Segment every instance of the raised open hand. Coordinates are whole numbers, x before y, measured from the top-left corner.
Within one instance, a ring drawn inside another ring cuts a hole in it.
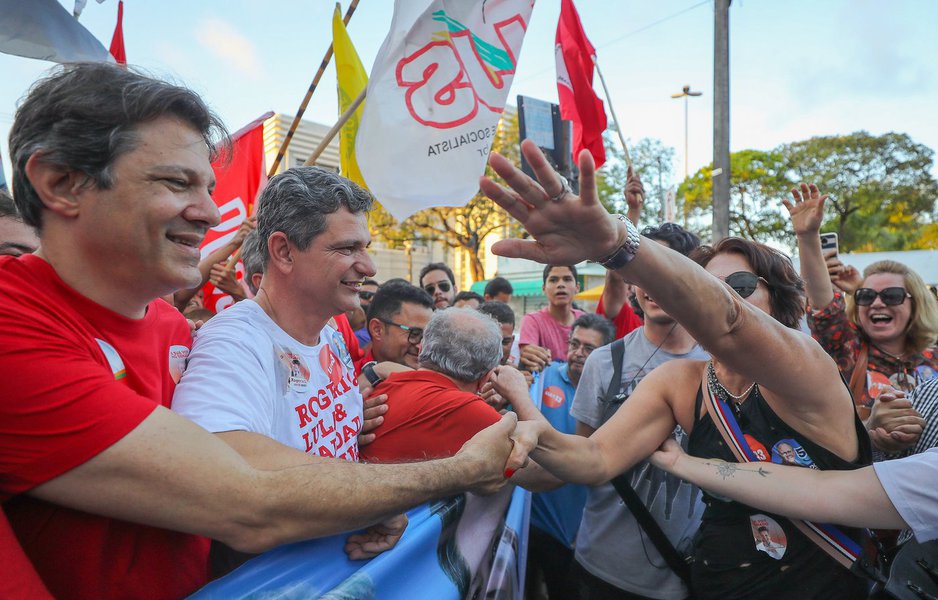
[[[790,214],[795,235],[818,234],[823,218],[823,208],[828,195],[822,195],[816,185],[801,183],[800,187],[792,188],[791,193],[793,200],[784,199],[782,202]]]
[[[493,252],[503,256],[529,259],[546,264],[575,264],[586,259],[595,260],[605,258],[623,243],[626,237],[626,228],[615,221],[599,202],[596,186],[594,161],[585,149],[579,156],[580,182],[580,196],[573,194],[567,185],[548,163],[536,145],[528,139],[521,144],[521,150],[537,176],[538,181],[534,181],[499,154],[491,154],[490,165],[509,184],[508,189],[485,177],[480,178],[480,186],[483,192],[517,219],[534,238],[529,240],[512,239],[499,241],[492,248]]]

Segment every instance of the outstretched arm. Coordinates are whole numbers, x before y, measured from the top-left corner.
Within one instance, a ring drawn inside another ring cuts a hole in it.
[[[826,471],[762,462],[740,464],[689,456],[671,439],[649,458],[652,464],[715,494],[729,497],[740,502],[788,517],[860,527],[902,528],[908,527],[888,497],[873,468],[869,467],[850,471]]]
[[[625,280],[635,283],[651,295],[667,313],[678,320],[697,341],[729,368],[758,382],[793,407],[818,409],[833,404],[831,398],[844,397],[844,403],[836,403],[843,411],[850,408],[844,387],[840,384],[835,365],[817,344],[805,336],[782,325],[770,316],[750,306],[718,280],[687,258],[659,244],[644,239],[633,260],[617,271]],[[624,224],[609,215],[598,201],[594,165],[588,151],[580,154],[581,196],[566,193],[553,200],[563,189],[558,176],[532,143],[523,143],[521,148],[540,181],[530,179],[503,157],[493,154],[489,163],[509,185],[507,189],[486,178],[480,180],[483,191],[523,224],[533,239],[502,240],[493,246],[493,251],[500,255],[525,258],[549,264],[574,264],[583,260],[601,260],[624,243],[627,232]]]
[[[429,462],[392,465],[353,464],[344,460],[309,458],[310,464],[271,471],[256,470],[222,440],[166,409],[159,406],[148,418],[115,444],[79,466],[31,490],[30,494],[46,501],[95,514],[211,537],[242,551],[259,552],[284,543],[357,529],[396,515],[420,503],[462,491],[492,492],[504,485],[505,460],[513,448],[508,438],[516,423],[512,414],[473,437],[455,457]],[[509,460],[507,467],[517,469],[522,458]]]
[[[676,422],[673,409],[669,402],[667,391],[674,383],[674,372],[665,365],[653,371],[642,381],[629,398],[616,412],[611,419],[589,437],[561,433],[554,429],[529,398],[522,398],[510,388],[511,382],[501,381],[497,373],[494,380],[495,386],[504,395],[512,396],[512,404],[521,420],[512,436],[516,443],[526,449],[533,461],[563,481],[593,485],[606,482],[651,454],[674,429]]]

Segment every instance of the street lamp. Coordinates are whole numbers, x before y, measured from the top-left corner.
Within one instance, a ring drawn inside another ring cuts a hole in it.
[[[673,99],[684,98],[685,100],[685,161],[685,165],[684,175],[686,180],[688,176],[688,97],[698,97],[702,95],[702,92],[691,91],[689,85],[684,85],[681,93],[671,95]]]

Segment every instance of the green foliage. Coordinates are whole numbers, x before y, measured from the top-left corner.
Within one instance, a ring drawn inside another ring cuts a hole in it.
[[[730,233],[764,242],[774,242],[793,249],[795,244],[787,213],[781,205],[790,188],[801,182],[817,184],[822,192],[832,195],[826,206],[827,216],[821,230],[838,232],[841,251],[885,251],[927,247],[937,241],[933,226],[938,185],[931,173],[935,153],[904,134],[892,133],[876,136],[861,131],[850,135],[818,137],[782,145],[770,151],[746,150],[731,154]],[[678,190],[692,218],[709,221],[712,204],[711,166],[705,166],[692,175]]]
[[[764,242],[788,243],[786,227],[787,220],[779,210],[780,199],[790,186],[784,176],[785,168],[781,155],[778,151],[745,150],[730,155],[731,180],[730,189],[730,235],[739,236]],[[696,223],[710,213],[712,205],[712,166],[706,166],[699,170],[682,183],[677,194],[684,199],[684,207]],[[700,233],[705,237],[709,237],[709,231]]]
[[[914,142],[907,134],[891,133],[877,136],[861,131],[849,135],[818,137],[784,146],[782,150],[794,181],[816,182],[825,193],[832,194],[826,206],[831,219],[825,221],[824,230],[838,232],[842,251],[867,250],[899,250],[909,248],[922,234],[922,228],[934,217],[935,203],[938,198],[938,183],[931,174],[934,156],[933,150]]]

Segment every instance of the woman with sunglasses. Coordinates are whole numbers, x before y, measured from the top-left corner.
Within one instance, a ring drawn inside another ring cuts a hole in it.
[[[855,270],[847,270],[836,260],[827,259],[834,267],[829,267],[821,249],[819,233],[826,195],[822,195],[816,185],[802,185],[791,191],[792,200],[783,202],[790,213],[798,243],[801,264],[809,305],[808,323],[814,336],[835,361],[843,374],[850,382],[855,403],[871,434],[874,445],[887,452],[897,451],[915,443],[921,428],[908,400],[893,401],[887,404],[873,402],[881,393],[893,389],[909,392],[922,382],[938,375],[938,349],[935,345],[938,334],[938,303],[930,293],[919,275],[904,265],[894,261],[879,261],[867,267],[861,279]],[[851,294],[835,293],[832,283]]]
[[[735,462],[704,399],[711,392],[728,405],[757,460],[774,461],[783,444],[795,450],[799,464],[822,469],[848,470],[870,463],[870,445],[834,363],[814,340],[795,329],[804,310],[801,283],[787,258],[761,244],[738,239],[724,240],[700,258],[707,269],[659,244],[641,238],[626,220],[610,216],[597,199],[594,164],[587,151],[580,154],[580,197],[573,194],[530,141],[523,142],[521,150],[539,178],[536,183],[497,154],[489,162],[510,189],[483,177],[482,190],[523,224],[533,239],[500,241],[492,248],[497,254],[559,264],[574,264],[585,259],[597,261],[636,285],[682,325],[712,355],[712,361],[671,360],[648,374],[611,418],[588,438],[558,433],[527,402],[514,405],[521,421],[513,437],[539,465],[565,481],[600,484],[627,470],[656,450],[679,427],[688,434],[690,454]],[[697,598],[864,598],[865,583],[845,569],[785,518],[706,494],[707,507],[693,548],[692,591]],[[774,545],[785,545],[785,553],[760,551],[760,526],[767,529]],[[656,502],[668,502],[668,486],[661,486]],[[494,384],[511,385],[512,380],[497,373]],[[847,536],[858,537],[856,530],[844,530]]]

